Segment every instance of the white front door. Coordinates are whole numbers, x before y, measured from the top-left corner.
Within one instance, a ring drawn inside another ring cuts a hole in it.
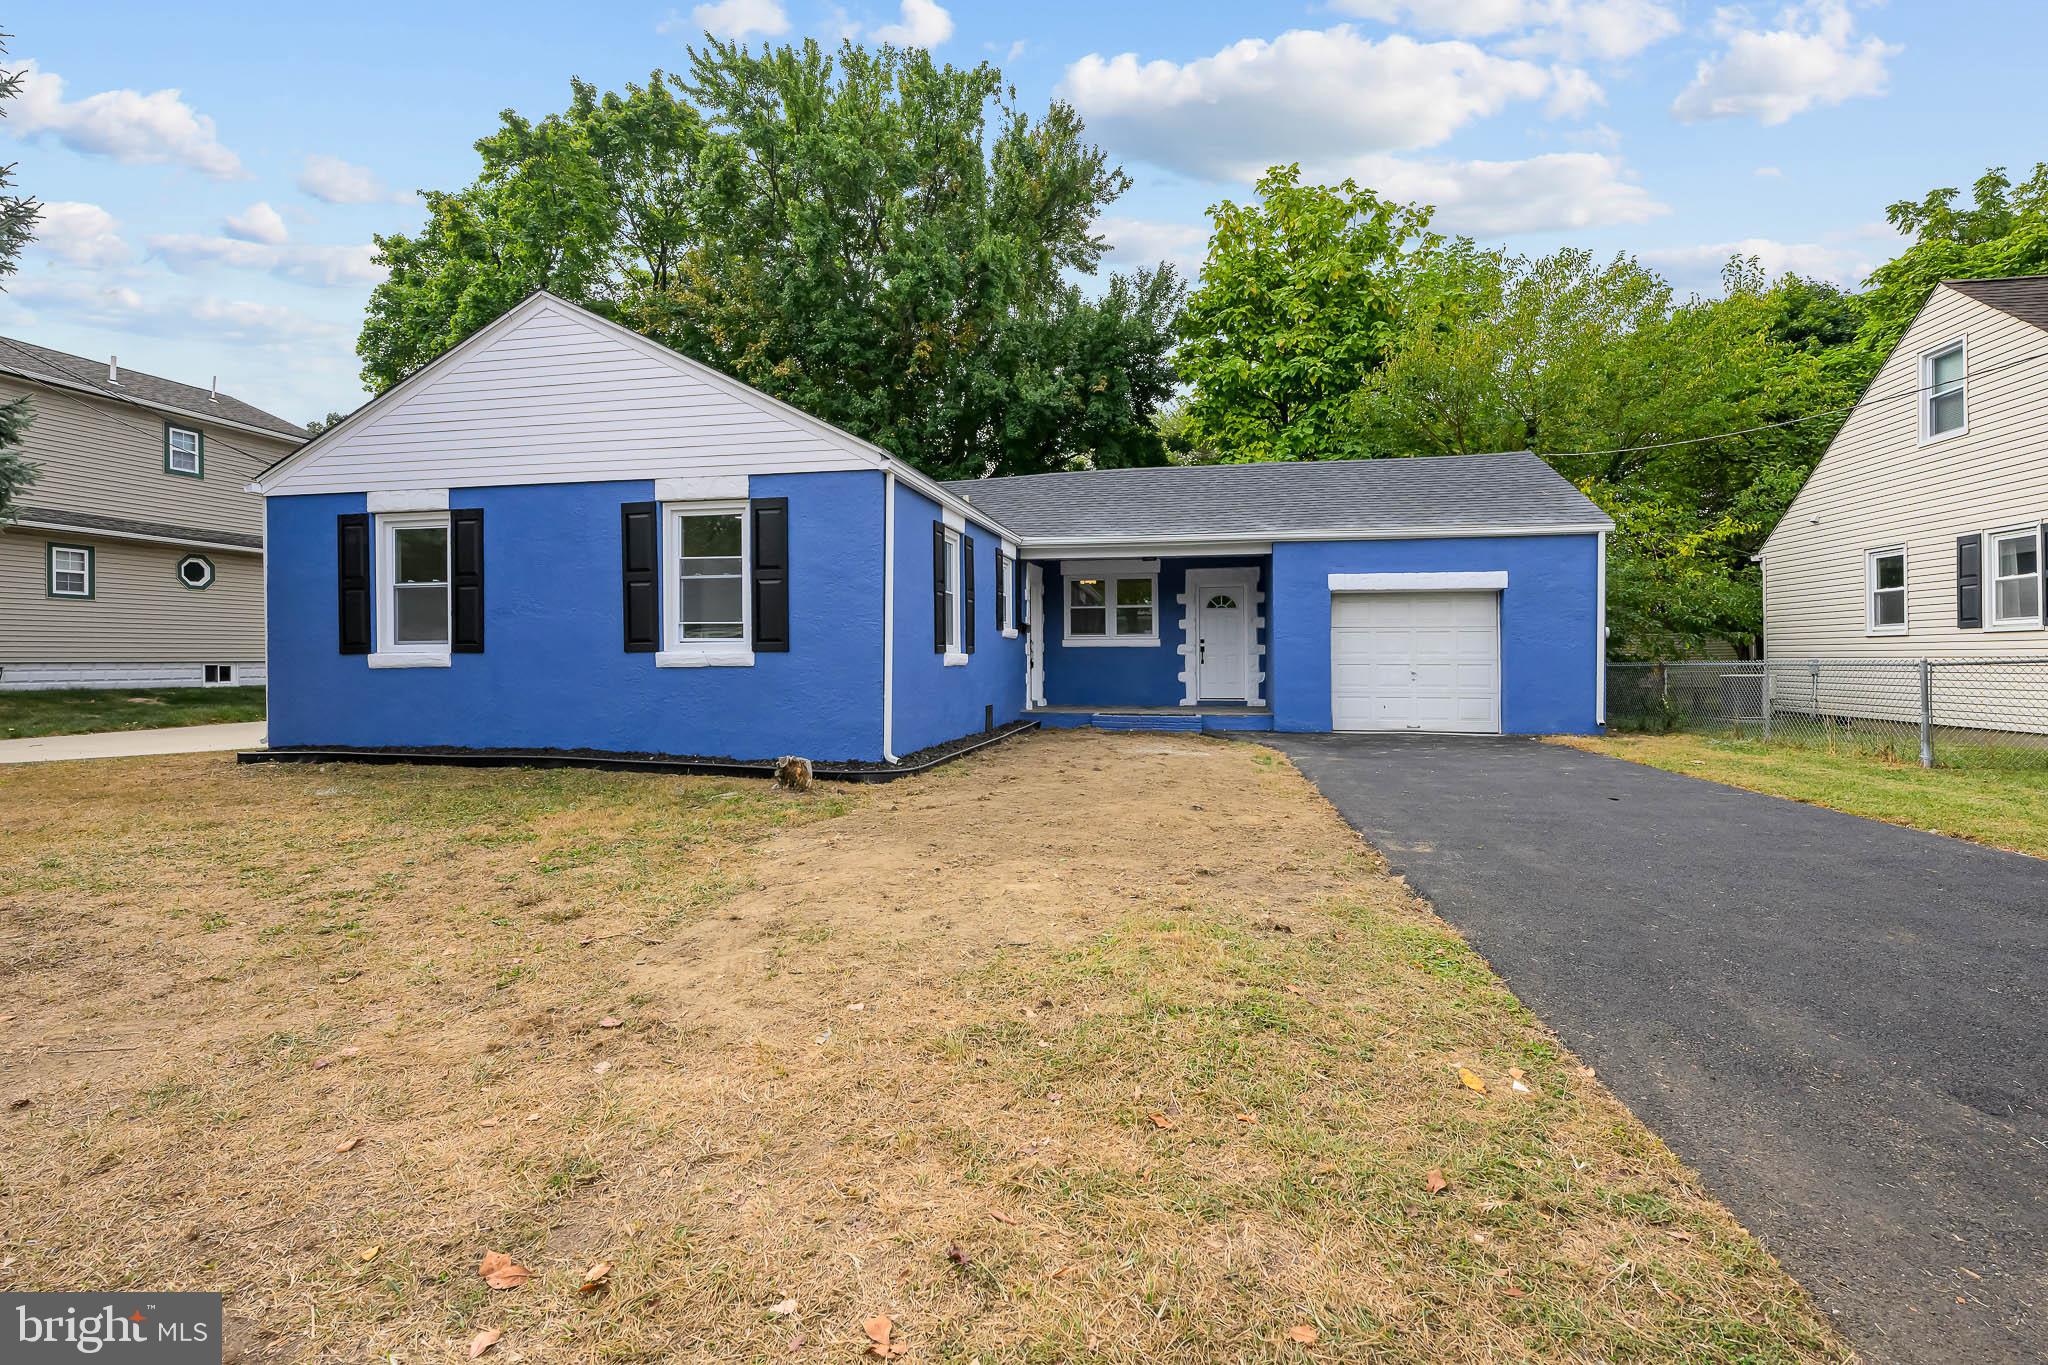
[[[1338,731],[1393,730],[1498,733],[1500,729],[1499,597],[1492,592],[1359,592],[1332,596],[1332,727]]]
[[[1197,654],[1196,700],[1245,700],[1249,697],[1250,627],[1250,605],[1243,585],[1235,582],[1198,586],[1191,581],[1188,591],[1193,599]]]

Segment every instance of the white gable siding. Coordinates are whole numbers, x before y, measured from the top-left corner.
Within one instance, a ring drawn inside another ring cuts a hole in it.
[[[1956,537],[2048,519],[2048,333],[1946,288],[1938,289],[1894,351],[1765,546],[1765,656],[1772,659],[2048,656],[2048,631],[1963,630],[1956,625]],[[1920,388],[1920,356],[1960,335],[1967,340],[1966,433],[1921,445],[1918,396],[1891,397]],[[1867,551],[1901,545],[1907,550],[1908,627],[1905,634],[1872,636],[1866,632],[1865,559]]]
[[[263,485],[265,493],[292,494],[531,484],[729,474],[800,473],[877,467],[879,459],[791,414],[766,397],[687,365],[652,342],[626,335],[575,307],[542,297],[515,310],[501,331],[484,333],[399,391]]]

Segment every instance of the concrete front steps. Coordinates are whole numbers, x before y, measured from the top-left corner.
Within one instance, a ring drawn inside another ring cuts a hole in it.
[[[1270,710],[1262,707],[1231,706],[1121,707],[1048,706],[1027,710],[1025,718],[1038,720],[1043,728],[1093,728],[1109,731],[1187,732],[1270,731],[1274,726]]]

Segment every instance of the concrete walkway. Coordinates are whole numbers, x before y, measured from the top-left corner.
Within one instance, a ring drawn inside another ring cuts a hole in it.
[[[0,740],[0,764],[13,764],[224,751],[263,747],[267,726],[264,721]]]
[[[1332,802],[1486,956],[1520,997],[1598,1070],[1600,1078],[1681,1155],[1814,1293],[1871,1362],[2048,1361],[2048,862],[1551,745],[1515,739],[1259,735],[1289,753]]]

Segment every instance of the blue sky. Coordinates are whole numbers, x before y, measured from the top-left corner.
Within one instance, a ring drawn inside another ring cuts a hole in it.
[[[1206,206],[1244,193],[1262,165],[1298,159],[1313,177],[1352,175],[1388,194],[1439,204],[1439,225],[1534,252],[1569,243],[1638,254],[1686,289],[1711,290],[1719,262],[1737,248],[1784,267],[1852,283],[1895,250],[1882,208],[1939,183],[1966,186],[1989,164],[2024,170],[2042,155],[2043,85],[2036,71],[2048,10],[1997,3],[1822,0],[1747,8],[1661,0],[1333,0],[1308,6],[1044,0],[1033,6],[923,0],[725,0],[712,4],[149,5],[69,2],[22,5],[7,17],[14,62],[32,69],[0,132],[23,188],[51,205],[49,220],[0,307],[4,332],[196,383],[208,382],[299,421],[362,401],[352,344],[375,272],[369,237],[419,223],[415,188],[458,188],[474,175],[473,143],[507,106],[535,116],[562,107],[572,74],[610,88],[683,63],[686,45],[709,27],[755,40],[841,37],[922,43],[952,62],[996,61],[1031,108],[1068,98],[1136,183],[1105,221],[1117,266],[1200,259]]]

